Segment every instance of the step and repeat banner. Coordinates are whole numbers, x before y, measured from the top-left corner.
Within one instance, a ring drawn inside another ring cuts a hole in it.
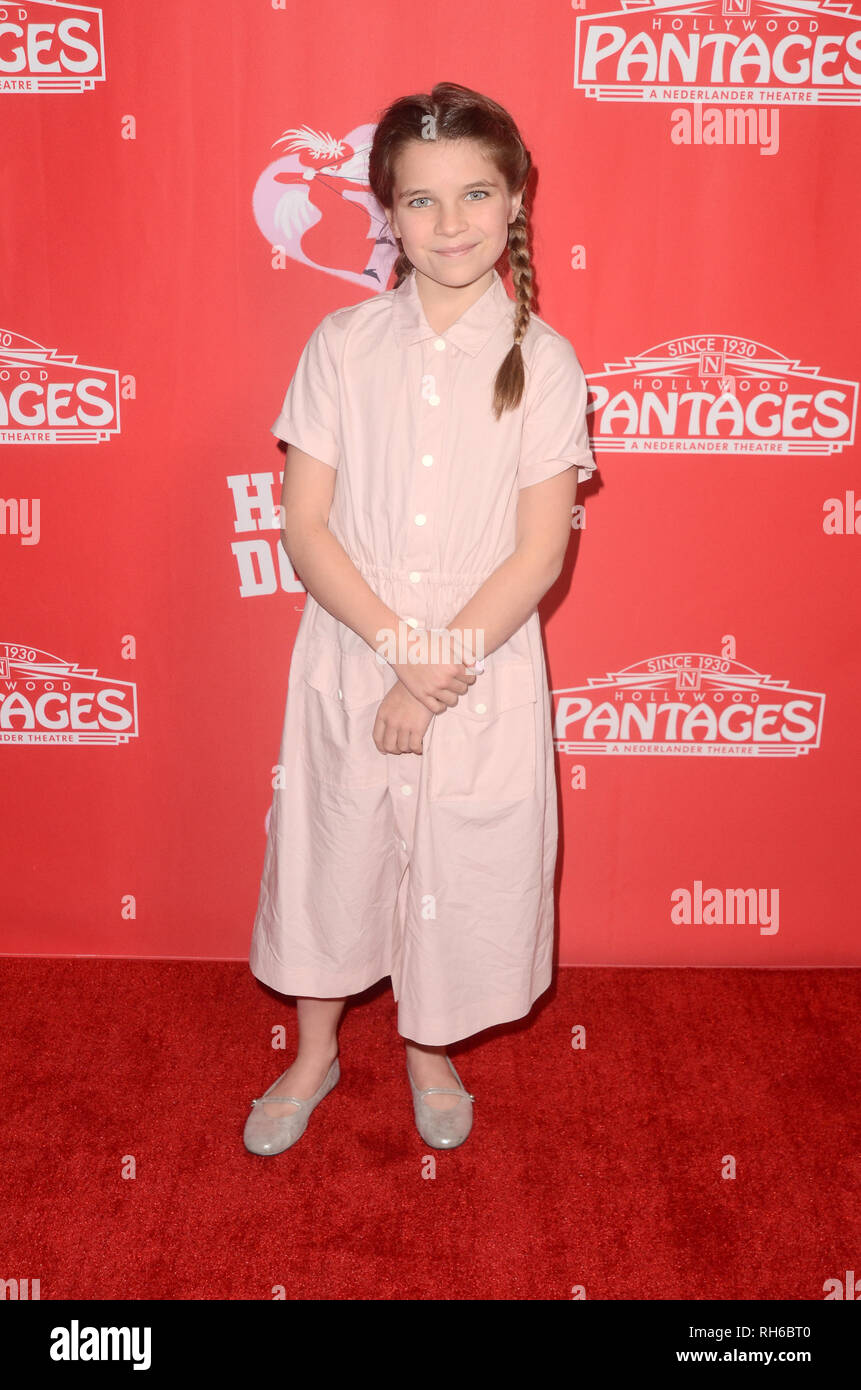
[[[566,570],[542,603],[559,781],[558,952],[562,964],[792,967],[857,965],[859,777],[861,478],[858,455],[861,9],[824,0],[645,0],[461,3],[345,5],[323,0],[76,5],[40,1],[0,6],[2,591],[0,634],[0,761],[3,765],[3,953],[246,959],[260,880],[293,642],[306,595],[280,543],[278,509],[285,453],[270,431],[303,346],[325,313],[392,288],[393,251],[366,175],[374,123],[394,98],[452,80],[490,95],[513,113],[538,171],[531,193],[537,313],[572,341],[589,383],[589,429],[598,471],[578,492]]]

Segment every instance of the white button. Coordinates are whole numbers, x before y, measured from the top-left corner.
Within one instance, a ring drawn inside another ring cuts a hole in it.
[[[445,351],[447,344],[443,338],[437,338],[434,343],[435,349],[439,351]]]
[[[418,627],[418,620],[413,617],[407,617],[405,620],[407,624],[413,628]]]
[[[417,514],[414,519],[417,525],[424,525],[426,521],[426,514]]]
[[[338,698],[341,699],[343,698],[342,690],[339,687],[338,692]]]
[[[440,405],[440,397],[437,395],[431,395],[428,399],[430,405],[435,406]]]
[[[420,572],[414,571],[409,574],[410,582],[416,583],[420,582],[421,576]]]
[[[433,455],[429,454],[422,455],[421,461],[424,467],[428,467],[432,466],[434,461]]]
[[[483,703],[478,703],[475,707],[477,713],[485,713],[487,706]]]
[[[409,784],[403,784],[401,788],[402,794],[407,795],[411,795],[412,789]]]
[[[401,845],[402,849],[406,850],[407,846],[406,841],[402,839],[401,841]]]

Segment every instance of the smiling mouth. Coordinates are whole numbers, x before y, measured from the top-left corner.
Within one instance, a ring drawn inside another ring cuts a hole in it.
[[[473,249],[476,244],[459,248],[441,249],[436,252],[436,254],[447,256],[455,256],[465,254]]]

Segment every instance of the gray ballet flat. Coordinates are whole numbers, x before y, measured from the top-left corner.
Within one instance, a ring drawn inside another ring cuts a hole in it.
[[[474,1095],[465,1090],[450,1058],[445,1057],[458,1085],[458,1089],[438,1087],[430,1087],[420,1090],[416,1087],[407,1064],[407,1073],[412,1092],[415,1121],[420,1136],[429,1146],[440,1149],[450,1149],[462,1144],[468,1136],[472,1128]],[[433,1093],[461,1095],[461,1103],[447,1110],[438,1110],[423,1104],[423,1097]]]
[[[311,1113],[319,1103],[336,1085],[340,1077],[339,1057],[336,1056],[322,1084],[312,1097],[305,1100],[291,1096],[271,1096],[286,1072],[273,1083],[262,1097],[252,1100],[252,1109],[246,1121],[243,1136],[245,1147],[252,1153],[264,1155],[274,1155],[282,1152],[293,1145],[304,1134]],[[268,1100],[278,1104],[293,1103],[300,1108],[278,1117],[266,1115],[262,1104]]]

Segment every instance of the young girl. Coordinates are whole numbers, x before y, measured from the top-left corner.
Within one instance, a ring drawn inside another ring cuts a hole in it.
[[[557,819],[550,697],[536,605],[562,571],[578,481],[595,470],[586,431],[586,379],[570,342],[531,311],[533,277],[524,193],[532,161],[509,114],[492,100],[454,83],[441,83],[430,93],[396,100],[375,127],[368,178],[399,247],[395,288],[326,315],[306,343],[272,432],[288,442],[282,494],[282,541],[308,592],[292,655],[284,726],[250,958],[252,974],[275,990],[297,997],[299,1040],[294,1064],[253,1103],[244,1130],[245,1147],[257,1154],[278,1154],[302,1137],[311,1112],[340,1079],[337,1030],[345,999],[391,976],[418,1133],[433,1148],[454,1148],[471,1132],[473,1100],[445,1052],[449,1044],[524,1015],[551,983]],[[516,299],[509,298],[496,267],[507,246]]]

